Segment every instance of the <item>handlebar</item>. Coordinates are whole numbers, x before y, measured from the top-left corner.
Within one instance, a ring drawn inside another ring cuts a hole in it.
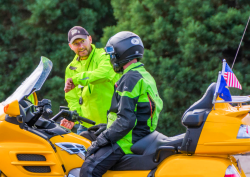
[[[84,122],[94,125],[97,123],[89,119],[79,116],[78,115],[78,119],[79,119]]]
[[[50,100],[46,99],[44,99],[38,102],[38,108],[40,108],[44,115],[44,113],[47,113],[49,115],[53,114],[53,111],[51,109],[52,105]]]
[[[89,119],[79,116],[77,112],[75,111],[71,111],[63,109],[61,111],[52,118],[49,120],[56,121],[57,121],[58,118],[63,117],[70,121],[76,122],[74,121],[78,121],[82,122],[81,121],[94,125],[97,123]]]
[[[50,108],[46,108],[45,111],[46,113],[50,115],[54,113],[53,112]]]

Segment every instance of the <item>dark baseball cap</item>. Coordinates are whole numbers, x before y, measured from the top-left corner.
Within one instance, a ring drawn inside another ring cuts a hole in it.
[[[75,39],[81,38],[83,39],[87,39],[87,36],[89,36],[89,33],[86,31],[88,30],[86,30],[80,26],[75,26],[69,30],[68,35],[68,42],[72,44],[73,43]]]

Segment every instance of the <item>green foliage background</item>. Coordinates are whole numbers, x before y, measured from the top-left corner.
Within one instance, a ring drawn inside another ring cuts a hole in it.
[[[39,62],[41,56],[45,56],[52,60],[53,64],[53,69],[48,79],[41,90],[37,93],[40,101],[43,98],[51,99],[54,113],[59,110],[59,105],[67,105],[64,96],[64,82],[65,68],[71,61],[75,55],[68,45],[67,35],[70,28],[74,26],[84,26],[92,36],[94,42],[100,47],[101,45],[99,41],[103,33],[102,30],[105,26],[113,25],[116,23],[113,16],[113,10],[109,0],[93,0],[89,1],[75,0],[0,0],[0,63],[1,67],[0,74],[1,85],[0,86],[0,99],[1,101],[10,95],[31,72],[35,69]]]
[[[216,81],[218,72],[221,68],[222,59],[226,58],[229,65],[231,66],[246,24],[250,14],[250,2],[246,0],[194,0],[190,1],[184,0],[110,0],[63,0],[0,0],[0,62],[1,66],[0,75],[0,100],[3,100],[13,92],[16,88],[33,70],[37,66],[41,55],[50,58],[54,65],[53,70],[43,88],[38,94],[40,99],[47,98],[52,100],[54,112],[58,111],[58,105],[66,105],[64,98],[64,72],[67,65],[73,58],[74,54],[67,45],[67,33],[70,28],[77,25],[85,27],[92,36],[95,44],[99,47],[104,47],[109,38],[117,32],[129,30],[137,34],[142,38],[146,50],[142,61],[148,70],[155,78],[162,98],[164,102],[164,106],[159,123],[158,130],[170,136],[186,131],[180,122],[181,116],[189,106],[200,98],[211,83]],[[250,75],[249,57],[250,31],[248,28],[233,70],[243,87],[243,91],[236,89],[230,89],[233,95],[250,94]]]

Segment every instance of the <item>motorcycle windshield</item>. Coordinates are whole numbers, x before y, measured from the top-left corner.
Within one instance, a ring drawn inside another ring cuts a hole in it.
[[[25,80],[15,91],[12,95],[7,98],[4,102],[1,103],[4,105],[6,105],[16,100],[20,101],[22,99],[26,96],[28,96],[35,91],[36,91],[40,90],[43,84],[47,78],[51,70],[53,65],[51,61],[47,58],[42,56],[39,64],[35,70],[31,73],[31,75],[27,78]]]

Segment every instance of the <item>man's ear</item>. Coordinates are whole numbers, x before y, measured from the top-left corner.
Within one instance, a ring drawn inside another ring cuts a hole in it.
[[[92,37],[90,36],[88,36],[90,42],[92,45]]]
[[[72,47],[73,47],[72,44],[69,43],[69,48],[70,46],[71,50],[73,50]]]

